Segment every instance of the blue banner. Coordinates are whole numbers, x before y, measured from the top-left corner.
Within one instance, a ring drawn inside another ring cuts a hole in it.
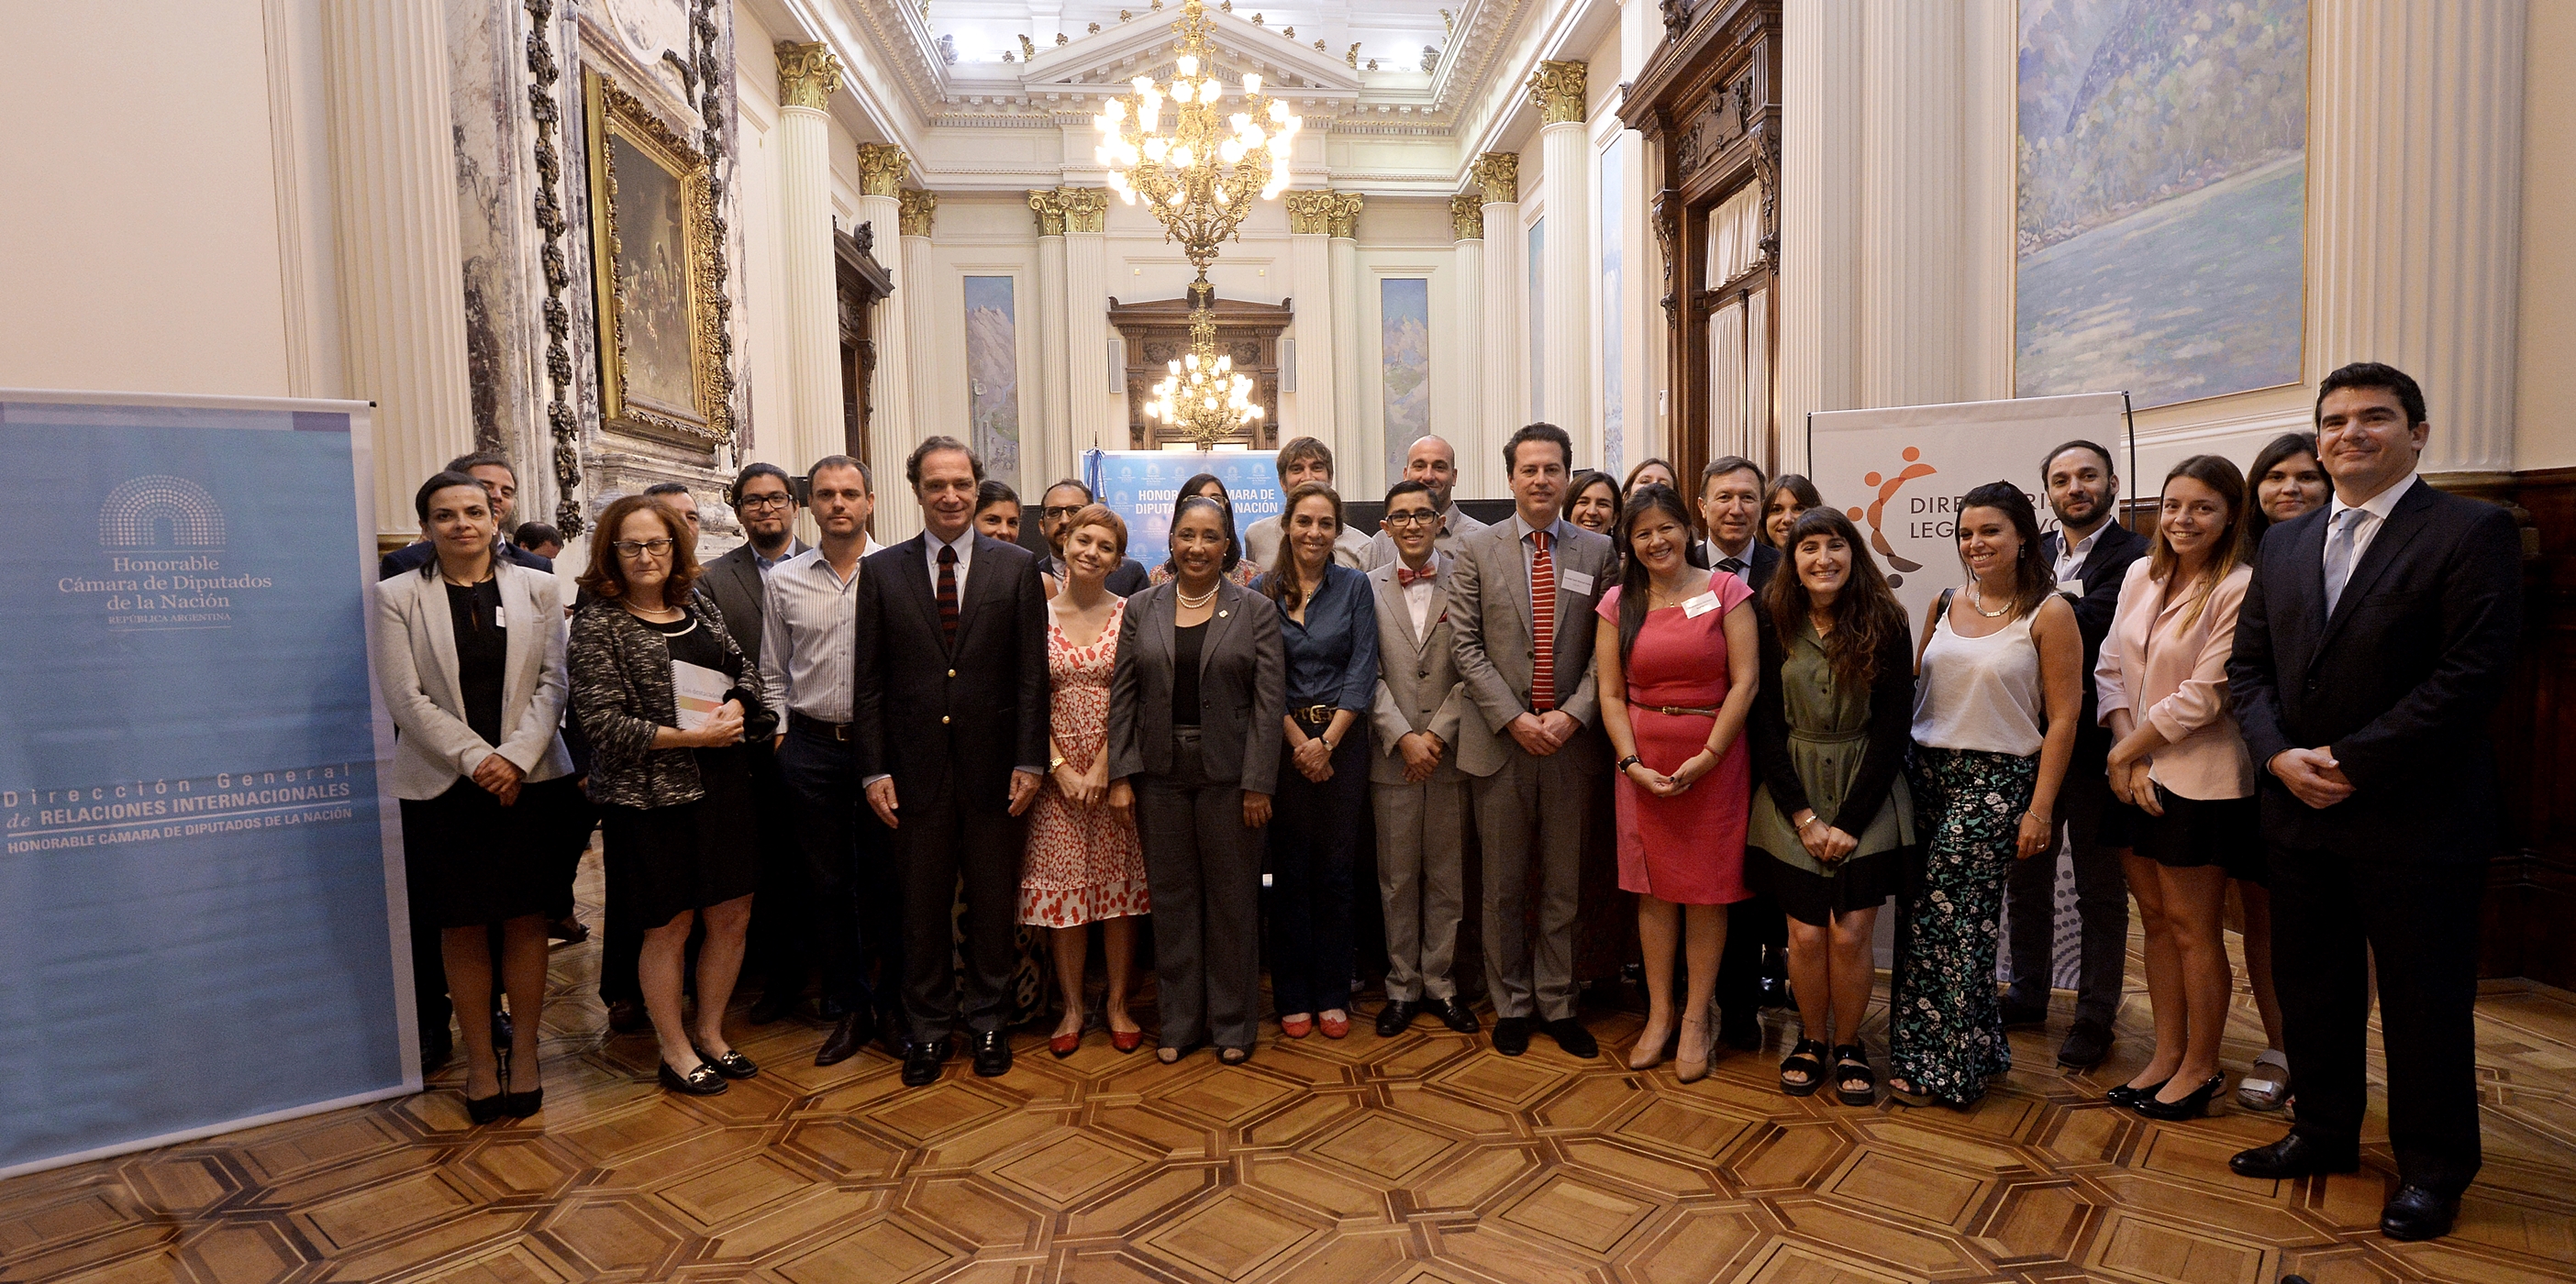
[[[1280,513],[1282,497],[1275,466],[1276,451],[1094,451],[1083,452],[1084,479],[1098,500],[1119,514],[1129,527],[1129,554],[1150,567],[1167,561],[1170,515],[1182,484],[1199,473],[1211,473],[1224,483],[1239,530]]]
[[[413,1085],[407,963],[397,962],[398,836],[376,783],[381,733],[366,637],[374,519],[364,404],[74,395],[0,392],[0,505],[35,520],[0,556],[0,827],[0,1175],[397,1092]]]

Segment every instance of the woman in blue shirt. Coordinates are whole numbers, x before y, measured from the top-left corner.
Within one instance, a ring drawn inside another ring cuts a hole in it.
[[[1343,523],[1342,501],[1331,487],[1310,481],[1291,490],[1283,511],[1284,540],[1277,560],[1256,586],[1279,607],[1287,667],[1286,760],[1293,770],[1280,772],[1269,841],[1273,877],[1271,977],[1283,1034],[1301,1039],[1319,1024],[1327,1037],[1339,1039],[1349,1032],[1347,1004],[1353,963],[1353,872],[1363,809],[1368,805],[1367,734],[1361,723],[1377,683],[1377,629],[1367,575],[1332,561]]]

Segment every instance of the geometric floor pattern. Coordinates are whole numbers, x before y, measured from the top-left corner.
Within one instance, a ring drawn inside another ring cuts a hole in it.
[[[2264,1284],[2294,1272],[2318,1282],[2576,1280],[2576,998],[2543,988],[2490,988],[2477,1020],[2487,1163],[2451,1238],[2397,1245],[2373,1230],[2391,1171],[2378,1111],[2361,1175],[2265,1184],[2227,1174],[2228,1153],[2279,1136],[2281,1120],[2233,1109],[2178,1126],[2144,1121],[2101,1100],[2146,1058],[2145,997],[2133,987],[2114,1058],[2091,1076],[2059,1073],[2051,1057],[2062,1028],[2014,1033],[2015,1070],[1971,1112],[1850,1107],[1777,1093],[1775,1067],[1795,1018],[1766,1015],[1767,1052],[1729,1056],[1699,1084],[1622,1068],[1636,1013],[1586,1011],[1610,1056],[1578,1063],[1541,1038],[1522,1059],[1431,1027],[1381,1041],[1362,1022],[1347,1041],[1267,1039],[1249,1067],[1222,1068],[1204,1051],[1174,1067],[1114,1052],[1097,1032],[1065,1062],[1026,1036],[1010,1077],[979,1081],[957,1060],[933,1088],[903,1090],[895,1062],[873,1051],[826,1070],[810,1065],[821,1028],[792,1020],[736,1037],[764,1072],[715,1099],[676,1098],[653,1085],[649,1037],[607,1038],[588,982],[596,947],[559,949],[545,1035],[547,1110],[519,1127],[470,1127],[452,1069],[422,1095],[0,1183],[0,1281],[766,1281],[772,1284],[1182,1284],[1437,1284],[2100,1280]],[[2261,1040],[2241,995],[2227,1068],[2241,1072]],[[1867,1033],[1883,1057],[1883,1015]]]

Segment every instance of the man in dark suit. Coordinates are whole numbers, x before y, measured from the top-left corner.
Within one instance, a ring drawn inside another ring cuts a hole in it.
[[[902,1078],[911,1087],[936,1081],[960,1020],[971,1035],[975,1073],[989,1078],[1009,1072],[1008,985],[1016,960],[1016,922],[1026,814],[1049,762],[1050,711],[1046,645],[1047,605],[1034,554],[975,532],[972,520],[984,468],[971,449],[953,438],[933,435],[913,450],[906,471],[924,512],[924,533],[865,559],[857,593],[851,739],[869,805],[895,835],[905,951],[904,999],[910,1034]],[[951,965],[952,915],[963,875],[965,986],[962,1004]]]
[[[1772,895],[1761,891],[1729,908],[1727,934],[1715,990],[1720,1040],[1732,1047],[1749,1051],[1760,1046],[1759,1009],[1766,1004],[1781,1005],[1789,1001],[1785,977],[1786,920]],[[1757,540],[1767,477],[1759,465],[1739,455],[1716,458],[1704,467],[1700,483],[1700,513],[1709,537],[1699,545],[1708,568],[1734,574],[1758,595],[1783,563],[1781,551]]]
[[[1038,530],[1050,549],[1050,555],[1041,563],[1040,571],[1061,583],[1067,575],[1063,562],[1062,540],[1073,516],[1094,502],[1093,494],[1085,484],[1071,477],[1052,483],[1044,494],[1038,514]],[[1104,585],[1109,592],[1121,597],[1129,596],[1148,584],[1147,568],[1134,557],[1127,557],[1105,578]]]
[[[2086,1070],[2105,1060],[2114,1040],[2112,1023],[2121,1002],[2128,928],[2127,889],[2120,854],[2128,838],[2102,825],[2111,801],[2105,765],[2113,737],[2097,721],[2097,695],[2091,675],[2114,616],[2129,565],[2148,552],[2148,540],[2116,521],[2119,481],[2107,449],[2089,440],[2061,443],[2042,459],[2042,482],[2060,527],[2042,537],[2042,558],[2050,563],[2061,594],[2073,604],[2083,648],[2083,703],[2076,743],[2057,803],[2057,838],[2069,846],[2080,926],[2079,967],[2075,1018],[2057,1056],[2061,1065]],[[2040,858],[2015,862],[2008,877],[2010,985],[2002,1004],[2006,1026],[2042,1024],[2047,1018],[2054,968],[2056,858],[2054,849]]]
[[[2383,1209],[2382,1233],[2409,1241],[2447,1234],[2461,1193],[2481,1165],[2473,1022],[2481,897],[2501,803],[2484,731],[2507,677],[2521,620],[2520,545],[2514,521],[2499,507],[2438,492],[2416,474],[2429,425],[2416,381],[2387,365],[2357,362],[2323,379],[2316,408],[2320,461],[2335,487],[2330,503],[2266,533],[2240,615],[2228,677],[2242,733],[2261,774],[2261,816],[2271,878],[2275,977],[2298,1095],[2296,1124],[2285,1139],[2232,1157],[2235,1173],[2270,1180],[2355,1169],[2365,1106],[2366,966],[2375,954],[2387,1065],[2389,1133],[2402,1184]]]

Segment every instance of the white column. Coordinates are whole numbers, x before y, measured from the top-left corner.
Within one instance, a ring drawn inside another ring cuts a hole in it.
[[[879,541],[894,542],[920,530],[920,517],[903,474],[904,461],[918,440],[939,430],[936,403],[942,337],[936,333],[939,295],[946,283],[933,266],[932,239],[937,193],[907,187],[900,192],[902,263],[892,303],[901,310],[906,338],[905,362],[910,393],[905,403],[880,403],[878,422],[886,427],[871,434],[871,469],[877,481],[878,502],[874,528]]]
[[[1292,297],[1294,306],[1292,335],[1297,341],[1295,402],[1276,429],[1280,442],[1302,434],[1330,442],[1335,436],[1336,412],[1334,275],[1328,246],[1334,200],[1332,192],[1292,191],[1283,194],[1290,224]]]
[[[1586,131],[1586,67],[1582,62],[1542,61],[1529,88],[1545,123],[1540,131],[1546,196],[1542,275],[1546,310],[1542,418],[1566,430],[1574,440],[1577,467],[1596,466],[1601,460],[1601,414],[1593,389],[1592,370],[1598,340],[1591,320],[1598,285],[1590,227],[1594,216],[1596,175]]]
[[[1329,243],[1334,346],[1333,355],[1335,406],[1334,433],[1321,439],[1334,450],[1342,470],[1355,478],[1365,475],[1356,468],[1358,453],[1375,447],[1360,440],[1365,426],[1377,419],[1362,402],[1364,390],[1370,385],[1361,375],[1362,353],[1360,277],[1356,254],[1355,224],[1363,199],[1359,193],[1335,193]]]
[[[1923,5],[1910,0],[1871,0],[1863,27],[1862,170],[1860,295],[1862,387],[1865,404],[1887,406],[1959,401],[1964,390],[1961,347],[1963,294],[1962,11],[1948,5]]]
[[[1856,229],[1860,103],[1861,0],[1804,0],[1783,10],[1782,117],[1796,125],[1784,131],[1780,206],[1781,282],[1778,407],[1783,469],[1806,469],[1804,419],[1808,412],[1860,406],[1853,324],[1859,251]]]
[[[1094,188],[1063,188],[1057,191],[1065,206],[1065,312],[1068,356],[1067,373],[1072,453],[1063,460],[1062,475],[1075,475],[1083,451],[1127,449],[1129,442],[1124,399],[1110,389],[1109,326],[1106,316],[1107,248],[1105,230],[1108,192]]]
[[[1022,458],[1017,486],[1026,496],[1056,476],[1070,441],[1066,300],[1066,256],[1064,208],[1056,189],[1034,189],[1026,195],[1037,225],[1036,311],[1039,361],[1034,379],[1023,379],[1036,395],[1023,403]]]
[[[829,97],[840,85],[841,67],[825,45],[781,42],[776,51],[780,77],[779,168],[782,256],[786,273],[784,307],[793,467],[799,473],[816,458],[843,450],[835,257],[832,239]]]
[[[879,514],[875,520],[876,535],[883,541],[887,529],[887,478],[893,478],[895,503],[891,507],[910,517],[915,511],[901,483],[901,462],[912,443],[905,429],[906,408],[912,402],[909,311],[906,306],[907,274],[895,276],[893,297],[878,303],[870,318],[869,335],[877,347],[869,401],[871,407],[868,440],[869,467],[879,495]],[[853,216],[871,224],[879,239],[898,230],[903,218],[902,181],[909,159],[901,149],[889,144],[864,144],[857,147],[862,186]],[[846,450],[846,436],[835,431],[831,452]]]
[[[2525,2],[2518,0],[2456,5],[2432,0],[2352,0],[2316,8],[2312,22],[2306,377],[2312,382],[2349,361],[2384,361],[2412,375],[2424,389],[2432,431],[2421,465],[2428,472],[2501,471],[2512,467],[2518,322]]]
[[[1499,494],[1499,470],[1489,457],[1500,440],[1489,440],[1483,409],[1484,396],[1483,357],[1485,243],[1483,237],[1483,209],[1481,193],[1454,195],[1451,201],[1455,256],[1450,330],[1454,337],[1444,348],[1455,374],[1447,379],[1450,407],[1446,415],[1435,411],[1434,424],[1446,423],[1461,474],[1454,494],[1473,499]]]
[[[1511,433],[1531,419],[1525,400],[1529,384],[1526,303],[1526,251],[1518,211],[1517,152],[1482,153],[1469,172],[1479,189],[1484,240],[1480,372],[1483,377],[1480,405],[1484,449],[1466,476],[1477,481],[1476,495],[1500,498],[1505,492],[1500,449]]]
[[[473,445],[457,189],[449,110],[449,53],[439,0],[389,0],[375,4],[323,6],[332,157],[337,186],[339,265],[346,389],[350,398],[374,400],[376,526],[381,533],[416,531],[413,496],[421,481]],[[544,470],[545,460],[519,461],[523,474]]]

